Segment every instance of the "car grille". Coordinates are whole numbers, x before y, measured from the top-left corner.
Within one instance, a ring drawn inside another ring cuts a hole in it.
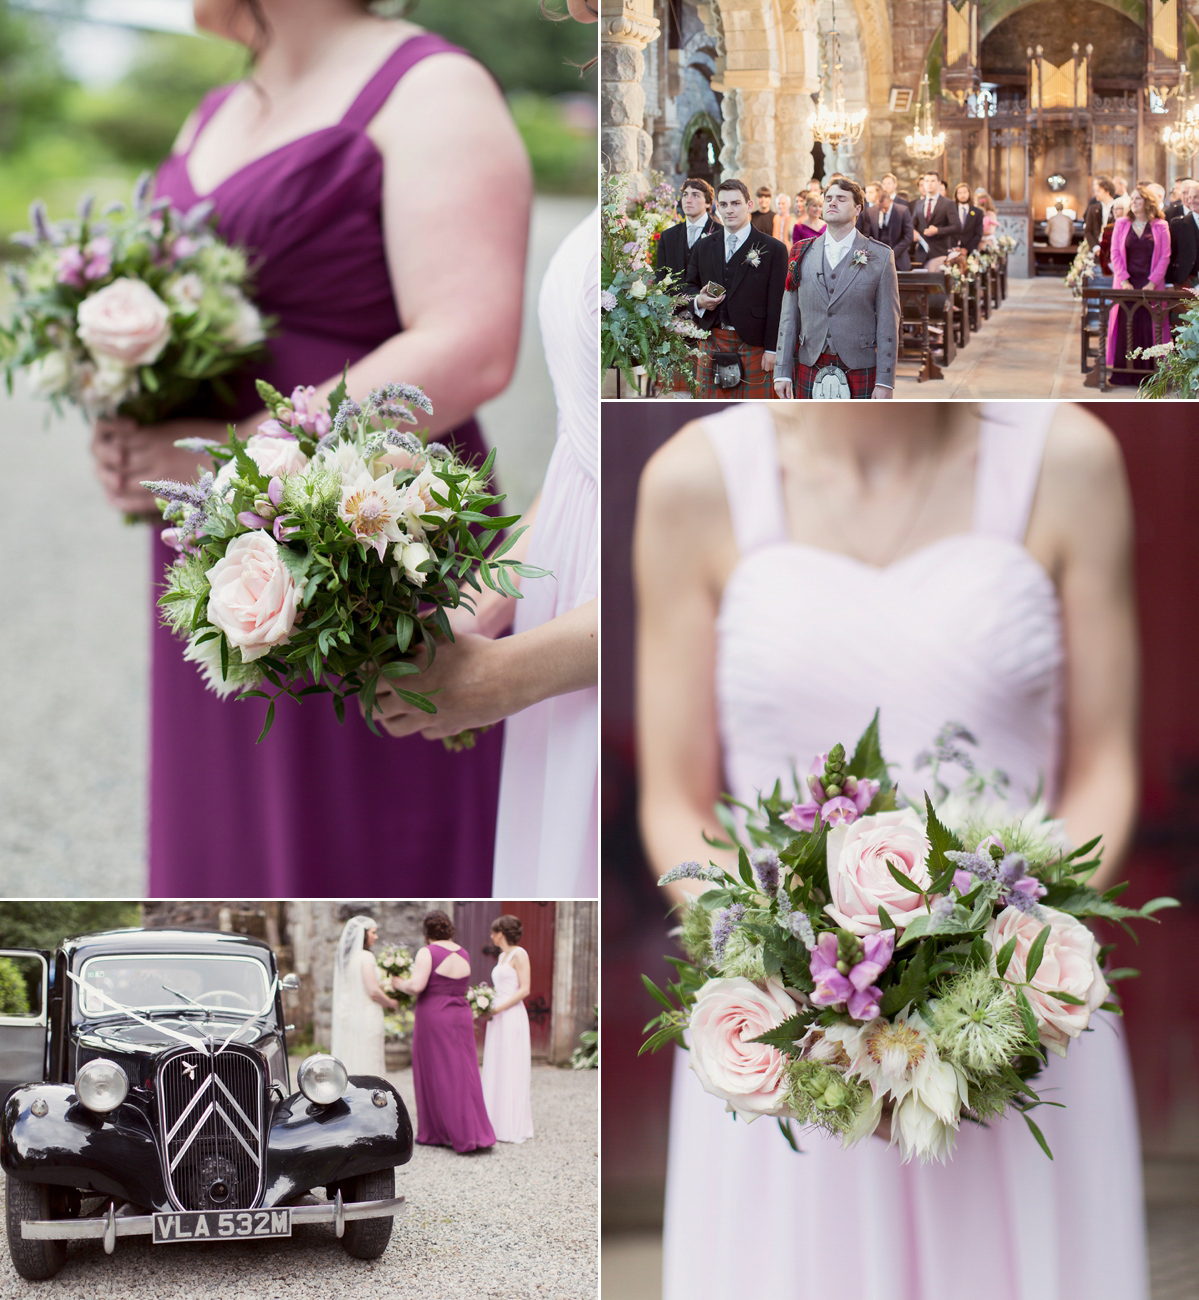
[[[188,1050],[171,1056],[159,1067],[158,1084],[168,1191],[179,1208],[187,1210],[244,1209],[256,1205],[262,1181],[262,1123],[265,1074],[261,1057],[231,1046],[215,1055]]]

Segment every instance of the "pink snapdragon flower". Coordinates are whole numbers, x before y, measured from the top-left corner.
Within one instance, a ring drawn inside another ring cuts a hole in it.
[[[850,776],[846,780],[845,787],[832,794],[827,791],[822,780],[828,764],[829,753],[816,756],[811,766],[807,782],[810,798],[802,804],[796,803],[780,820],[795,831],[811,832],[819,813],[826,825],[850,824],[865,813],[880,789],[879,781]]]
[[[60,249],[57,255],[56,282],[80,289],[84,287],[84,277],[85,257],[82,249],[74,245]]]
[[[292,410],[283,409],[279,413],[278,419],[293,429],[300,428],[309,434],[319,438],[330,432],[332,425],[331,417],[322,409],[316,397],[315,387],[311,386],[306,387],[300,386],[294,389],[291,395]]]
[[[878,1016],[882,993],[875,982],[890,962],[894,950],[895,930],[885,930],[858,940],[844,932],[824,932],[810,949],[810,972],[816,985],[810,999],[813,1005],[847,1009],[853,1019],[866,1021]]]
[[[111,239],[105,236],[98,236],[90,241],[83,250],[85,261],[82,270],[83,278],[88,281],[101,280],[111,273],[113,246]]]
[[[271,418],[257,426],[258,433],[271,437],[297,441],[296,434],[277,419]]]

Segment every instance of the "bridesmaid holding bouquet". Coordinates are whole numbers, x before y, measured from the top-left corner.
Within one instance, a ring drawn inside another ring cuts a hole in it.
[[[418,1125],[418,1144],[452,1146],[459,1154],[490,1147],[497,1141],[484,1104],[475,1043],[472,1013],[464,997],[470,981],[470,966],[463,949],[454,940],[454,926],[446,913],[436,909],[425,916],[423,924],[426,946],[417,951],[410,979],[393,978],[393,988],[416,996],[413,1042],[413,1069]]]
[[[455,47],[405,21],[378,19],[363,0],[194,0],[196,27],[245,46],[255,57],[251,77],[208,94],[188,121],[156,177],[156,195],[183,210],[210,199],[221,237],[246,249],[255,272],[257,306],[278,320],[267,364],[243,378],[234,410],[201,413],[232,418],[245,439],[266,419],[252,381],[261,377],[286,394],[301,385],[316,385],[316,400],[327,398],[349,362],[348,394],[358,400],[389,381],[417,384],[433,399],[432,434],[481,460],[485,448],[471,412],[509,383],[518,346],[531,188],[528,160],[498,87],[487,72]],[[223,702],[212,694],[165,626],[152,637],[150,895],[324,896],[336,871],[341,893],[489,895],[503,731],[491,730],[467,753],[450,753],[417,737],[398,742],[372,733],[358,715],[339,725],[326,700],[288,701],[260,746],[266,701]],[[98,421],[94,446],[100,475],[112,504],[127,513],[156,513],[142,480],[194,480],[200,457],[175,445],[180,438],[225,438],[225,419],[186,418],[144,428],[122,419]],[[458,228],[441,217],[446,207],[476,201],[480,194],[503,196],[465,251]],[[155,598],[172,552],[155,540],[151,589]]]
[[[524,1002],[531,990],[531,969],[528,954],[519,946],[523,925],[517,916],[506,914],[496,919],[491,930],[492,941],[500,950],[500,958],[492,972],[492,982],[498,998],[486,1025],[482,1074],[482,1087],[488,1115],[498,1142],[522,1143],[533,1136],[530,1090],[531,1084],[531,1057],[529,1022]]]

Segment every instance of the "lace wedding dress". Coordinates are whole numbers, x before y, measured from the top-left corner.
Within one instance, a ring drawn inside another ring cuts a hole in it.
[[[973,531],[926,545],[883,569],[788,539],[774,426],[764,405],[742,404],[704,422],[721,464],[740,558],[726,584],[719,613],[716,679],[725,774],[734,797],[747,802],[838,740],[851,746],[879,705],[883,745],[901,789],[919,798],[922,782],[912,762],[946,720],[963,722],[979,740],[978,765],[1007,772],[1014,792],[1033,793],[1042,779],[1052,801],[1059,777],[1064,649],[1060,607],[1053,581],[1023,545],[1053,405],[986,407],[980,429]],[[1100,1014],[1064,1060],[1054,1057],[1037,1087],[1067,1109],[1044,1107],[1035,1115],[1056,1157],[1048,1161],[1018,1116],[984,1128],[963,1123],[950,1164],[901,1165],[898,1151],[873,1138],[848,1153],[834,1140],[803,1134],[803,1155],[793,1153],[771,1120],[741,1123],[701,1088],[681,1050],[675,1063],[664,1240],[664,1300],[747,1295],[759,1300],[852,1296],[854,1300],[1058,1300],[1148,1300],[1139,1153],[1131,1080],[1118,1020]]]

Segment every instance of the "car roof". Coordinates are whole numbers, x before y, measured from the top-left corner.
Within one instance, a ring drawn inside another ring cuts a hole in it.
[[[103,932],[64,940],[60,948],[73,964],[97,955],[171,953],[206,955],[237,954],[254,957],[268,965],[272,964],[273,955],[269,944],[255,937],[241,934],[195,930],[129,928]]]

